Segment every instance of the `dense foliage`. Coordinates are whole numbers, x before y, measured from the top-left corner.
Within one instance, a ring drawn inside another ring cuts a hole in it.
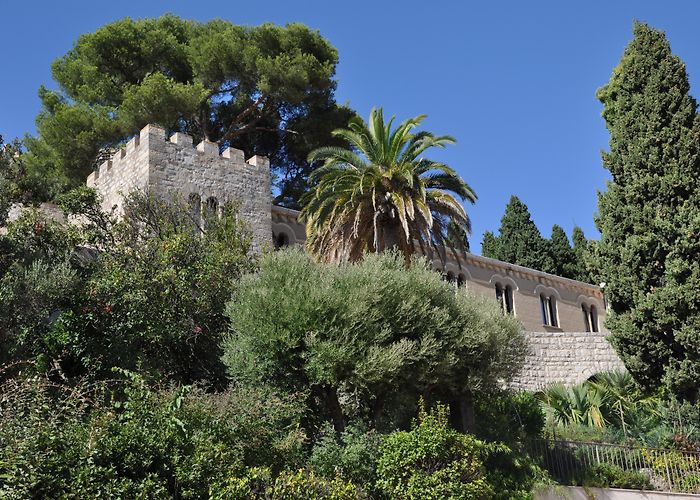
[[[428,414],[423,408],[419,414],[417,424],[409,431],[397,432],[388,437],[382,445],[382,454],[377,466],[378,486],[389,498],[410,499],[433,498],[456,499],[480,499],[491,498],[494,493],[487,481],[481,453],[484,444],[468,435],[462,434],[449,428],[445,407],[438,406],[434,412]]]
[[[244,476],[251,467],[262,467],[276,473],[284,467],[294,467],[303,463],[303,435],[297,430],[300,405],[292,398],[254,389],[232,390],[213,395],[191,388],[156,391],[151,389],[135,374],[125,372],[129,379],[109,384],[60,386],[41,378],[5,382],[0,389],[0,497],[7,498],[95,498],[102,496],[128,498],[208,498],[210,485],[223,484],[234,475]]]
[[[347,123],[353,112],[334,103],[336,51],[328,41],[302,24],[291,24],[284,27],[266,24],[256,27],[237,26],[220,19],[202,23],[184,20],[172,15],[157,18],[134,20],[127,18],[111,23],[80,37],[72,48],[52,64],[52,74],[59,87],[56,91],[42,87],[39,92],[43,107],[37,118],[38,137],[28,140],[27,166],[41,184],[38,188],[44,198],[84,182],[95,162],[149,122],[160,124],[169,130],[190,133],[198,141],[204,138],[244,150],[248,157],[257,154],[270,157],[274,172],[279,175],[280,201],[294,205],[305,189],[310,166],[306,159],[308,152],[322,145],[344,145],[342,141],[332,138],[329,131]]]
[[[592,260],[589,256],[591,243],[587,241],[580,227],[575,227],[573,231],[574,244],[573,249],[563,228],[555,224],[552,229],[551,238],[548,240],[542,236],[532,218],[526,205],[516,196],[512,196],[506,207],[497,236],[489,231],[484,233],[482,244],[482,255],[503,261],[535,269],[560,276],[590,283],[594,276]]]
[[[511,196],[501,223],[498,237],[489,232],[485,233],[481,251],[484,256],[527,267],[551,273],[554,269],[554,264],[547,250],[547,242],[541,235],[531,216],[527,207],[517,196]]]
[[[695,403],[700,395],[700,266],[697,258],[700,253],[700,120],[695,99],[690,96],[688,78],[684,63],[673,54],[663,33],[637,22],[634,28],[634,39],[627,47],[609,82],[597,92],[604,107],[603,115],[610,134],[610,151],[603,154],[604,165],[612,175],[606,191],[599,196],[599,215],[597,223],[602,235],[597,251],[601,276],[610,310],[606,323],[612,334],[612,341],[626,366],[638,382],[649,389],[663,385],[679,397]]]
[[[83,217],[84,226],[77,226],[56,220],[38,211],[29,211],[9,226],[7,234],[0,237],[0,338],[3,361],[37,359],[42,367],[59,366],[68,377],[89,373],[95,377],[106,376],[114,366],[141,370],[154,376],[188,383],[201,380],[220,385],[224,382],[223,366],[220,361],[219,339],[229,326],[223,311],[238,277],[254,267],[248,252],[248,238],[232,206],[225,207],[221,217],[212,217],[202,228],[195,225],[188,207],[174,200],[161,200],[138,192],[125,200],[126,216],[119,222],[99,211],[95,192],[82,188],[62,198],[66,213]]]
[[[525,343],[518,321],[502,313],[494,303],[453,288],[418,260],[407,269],[399,254],[370,255],[360,264],[333,265],[316,263],[305,253],[293,250],[265,256],[259,273],[243,279],[228,310],[232,327],[231,334],[224,344],[224,359],[232,379],[249,383],[271,383],[285,391],[308,391],[309,403],[314,413],[331,417],[338,432],[342,432],[349,417],[360,417],[379,429],[407,422],[406,408],[414,408],[420,394],[453,404],[461,428],[470,427],[470,403],[473,393],[493,389],[516,374],[523,359]]]
[[[369,124],[357,116],[353,118],[346,129],[334,130],[333,135],[348,141],[350,149],[326,146],[310,152],[309,160],[324,163],[310,176],[315,185],[304,197],[301,218],[306,224],[308,250],[323,260],[333,262],[358,261],[367,252],[380,252],[394,247],[402,252],[408,262],[419,248],[424,256],[432,248],[440,254],[448,244],[460,241],[458,248],[463,251],[465,240],[471,229],[469,218],[459,200],[475,203],[476,194],[452,168],[445,164],[427,159],[422,155],[432,148],[441,148],[455,141],[450,136],[436,136],[427,131],[413,132],[425,116],[409,118],[392,130],[394,118],[385,123],[382,108],[371,110]]]

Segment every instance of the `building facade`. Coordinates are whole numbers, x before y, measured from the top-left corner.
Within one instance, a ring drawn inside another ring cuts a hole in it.
[[[492,297],[498,301],[505,313],[511,314],[518,318],[527,332],[598,332],[607,333],[604,326],[605,304],[603,293],[600,287],[485,257],[463,252],[457,253],[448,252],[442,258],[432,257],[432,267],[443,274],[444,278],[459,287],[464,287],[477,293]],[[299,212],[278,206],[272,206],[272,235],[275,247],[304,244],[306,232],[304,224],[298,221]]]
[[[166,139],[165,129],[149,124],[121,150],[88,177],[87,184],[102,194],[103,210],[121,212],[124,196],[135,190],[146,190],[157,195],[179,194],[190,203],[196,213],[216,209],[223,203],[234,200],[240,205],[239,214],[252,231],[254,249],[258,251],[303,244],[306,236],[305,225],[299,221],[299,211],[271,205],[269,161],[262,157],[253,157],[245,161],[242,151],[230,148],[220,152],[217,144],[205,141],[194,147],[192,137],[178,132]],[[606,308],[603,293],[600,287],[469,253],[448,253],[441,258],[431,258],[433,268],[455,285],[491,297],[499,303],[505,314],[511,314],[520,320],[532,346],[532,353],[521,376],[514,382],[517,387],[536,390],[551,382],[577,383],[594,373],[623,367],[605,338],[607,334],[604,325]]]

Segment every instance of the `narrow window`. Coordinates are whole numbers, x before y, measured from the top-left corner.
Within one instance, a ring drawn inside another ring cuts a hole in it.
[[[546,296],[542,293],[540,296],[541,309],[543,324],[549,326],[558,327],[557,315],[556,300],[555,296]]]
[[[280,232],[276,237],[274,241],[275,241],[275,247],[276,249],[280,249],[288,246],[289,244],[289,238],[286,233],[282,232]]]
[[[218,201],[216,197],[210,197],[206,200],[205,207],[205,215],[208,217],[216,216],[218,208]]]
[[[591,330],[590,318],[589,313],[588,307],[584,304],[582,304],[581,309],[582,307],[582,311],[584,322],[584,331],[586,332],[590,332]]]
[[[592,332],[599,332],[597,308],[595,306],[591,305],[590,310],[590,327]]]
[[[550,296],[548,299],[549,305],[550,326],[558,327],[557,315],[556,300],[554,296]]]
[[[496,284],[495,288],[497,301],[503,312],[504,309],[504,291],[501,285],[500,284]]]
[[[466,285],[466,279],[464,274],[460,274],[458,275],[457,284],[460,289]]]
[[[505,291],[504,297],[505,301],[505,309],[507,313],[511,314],[514,312],[513,301],[513,290],[511,286],[506,286]]]
[[[540,297],[541,311],[542,319],[542,323],[545,325],[549,325],[549,318],[548,313],[549,309],[548,304],[548,298],[543,295],[545,294],[541,294]]]

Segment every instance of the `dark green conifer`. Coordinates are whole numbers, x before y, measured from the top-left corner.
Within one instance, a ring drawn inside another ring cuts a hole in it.
[[[575,226],[572,233],[573,251],[575,255],[573,278],[588,283],[597,283],[592,267],[592,252],[591,248],[593,243],[586,238],[582,228]]]
[[[549,241],[549,251],[552,261],[554,274],[567,278],[576,279],[576,256],[567,236],[563,228],[555,223],[552,229],[551,237]]]
[[[700,120],[697,113],[697,103],[689,94],[689,84],[684,63],[672,53],[664,33],[637,22],[634,27],[634,39],[627,47],[609,82],[596,94],[604,106],[603,116],[610,134],[610,151],[603,153],[603,163],[613,176],[605,191],[599,195],[599,215],[596,222],[602,234],[597,253],[601,275],[610,309],[607,326],[613,332],[612,341],[628,369],[638,381],[648,388],[664,385],[680,398],[697,401],[700,388],[700,232]]]
[[[513,195],[510,199],[502,219],[498,237],[489,232],[484,234],[484,242],[482,246],[482,255],[515,264],[551,273],[555,271],[553,262],[548,251],[547,240],[542,237],[537,227],[534,223],[527,207],[518,197]]]

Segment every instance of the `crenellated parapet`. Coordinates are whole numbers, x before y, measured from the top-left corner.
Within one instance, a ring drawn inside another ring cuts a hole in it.
[[[229,201],[239,202],[239,214],[252,230],[254,246],[259,250],[271,245],[271,196],[269,162],[266,157],[254,156],[245,161],[243,150],[225,148],[222,152],[216,142],[202,141],[195,147],[191,136],[178,132],[166,138],[165,129],[155,125],[147,125],[109,160],[100,165],[87,179],[87,185],[96,188],[103,198],[103,209],[120,213],[124,196],[138,189],[166,197],[174,193],[181,194],[185,200],[196,201],[200,207],[217,207]]]

